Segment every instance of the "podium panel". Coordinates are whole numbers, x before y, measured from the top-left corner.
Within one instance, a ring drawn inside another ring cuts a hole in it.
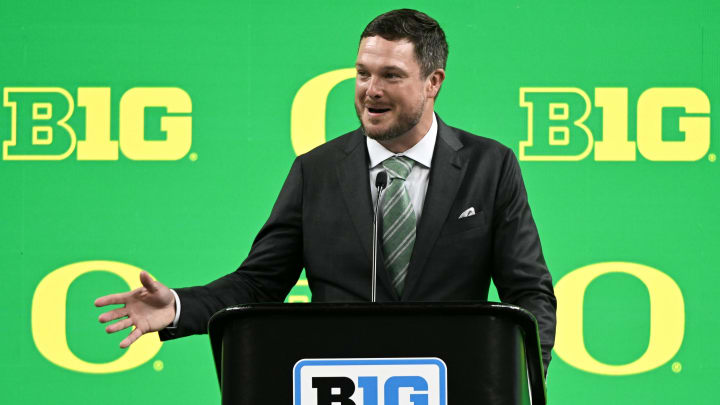
[[[536,322],[530,313],[516,306],[491,303],[344,303],[340,304],[257,304],[229,308],[217,313],[209,322],[209,332],[224,404],[364,405],[527,404],[545,404],[545,391]]]

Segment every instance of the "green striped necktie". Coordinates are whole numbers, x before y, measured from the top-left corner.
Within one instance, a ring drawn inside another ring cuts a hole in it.
[[[392,284],[396,291],[401,295],[404,287],[404,283],[413,249],[416,236],[416,215],[408,192],[404,185],[406,178],[410,173],[415,163],[412,159],[402,156],[394,156],[385,160],[382,164],[390,181],[382,200],[383,236],[383,242],[384,264],[391,277]]]

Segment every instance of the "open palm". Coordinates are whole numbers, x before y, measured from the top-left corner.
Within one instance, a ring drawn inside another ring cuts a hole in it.
[[[103,324],[120,318],[120,321],[107,326],[105,331],[112,333],[134,326],[133,330],[120,344],[121,349],[129,346],[145,333],[161,330],[173,322],[175,315],[175,301],[174,294],[165,286],[159,282],[152,279],[148,273],[143,271],[140,275],[140,279],[143,286],[132,291],[104,296],[97,299],[94,304],[98,307],[109,305],[122,304],[122,308],[113,309],[100,315],[98,320]]]

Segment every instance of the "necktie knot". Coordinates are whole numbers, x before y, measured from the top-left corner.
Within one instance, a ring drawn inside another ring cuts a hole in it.
[[[415,162],[410,158],[403,156],[394,156],[389,158],[382,162],[382,164],[388,175],[390,179],[398,178],[404,180],[408,177],[413,167]]]

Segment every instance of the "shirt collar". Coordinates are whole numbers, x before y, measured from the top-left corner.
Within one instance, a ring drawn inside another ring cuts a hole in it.
[[[385,160],[393,156],[406,156],[412,159],[416,162],[428,168],[430,168],[437,135],[437,120],[433,112],[433,120],[430,128],[426,134],[421,139],[418,143],[403,153],[396,154],[388,150],[377,141],[366,136],[366,142],[370,160],[369,168],[373,168],[380,164]]]

